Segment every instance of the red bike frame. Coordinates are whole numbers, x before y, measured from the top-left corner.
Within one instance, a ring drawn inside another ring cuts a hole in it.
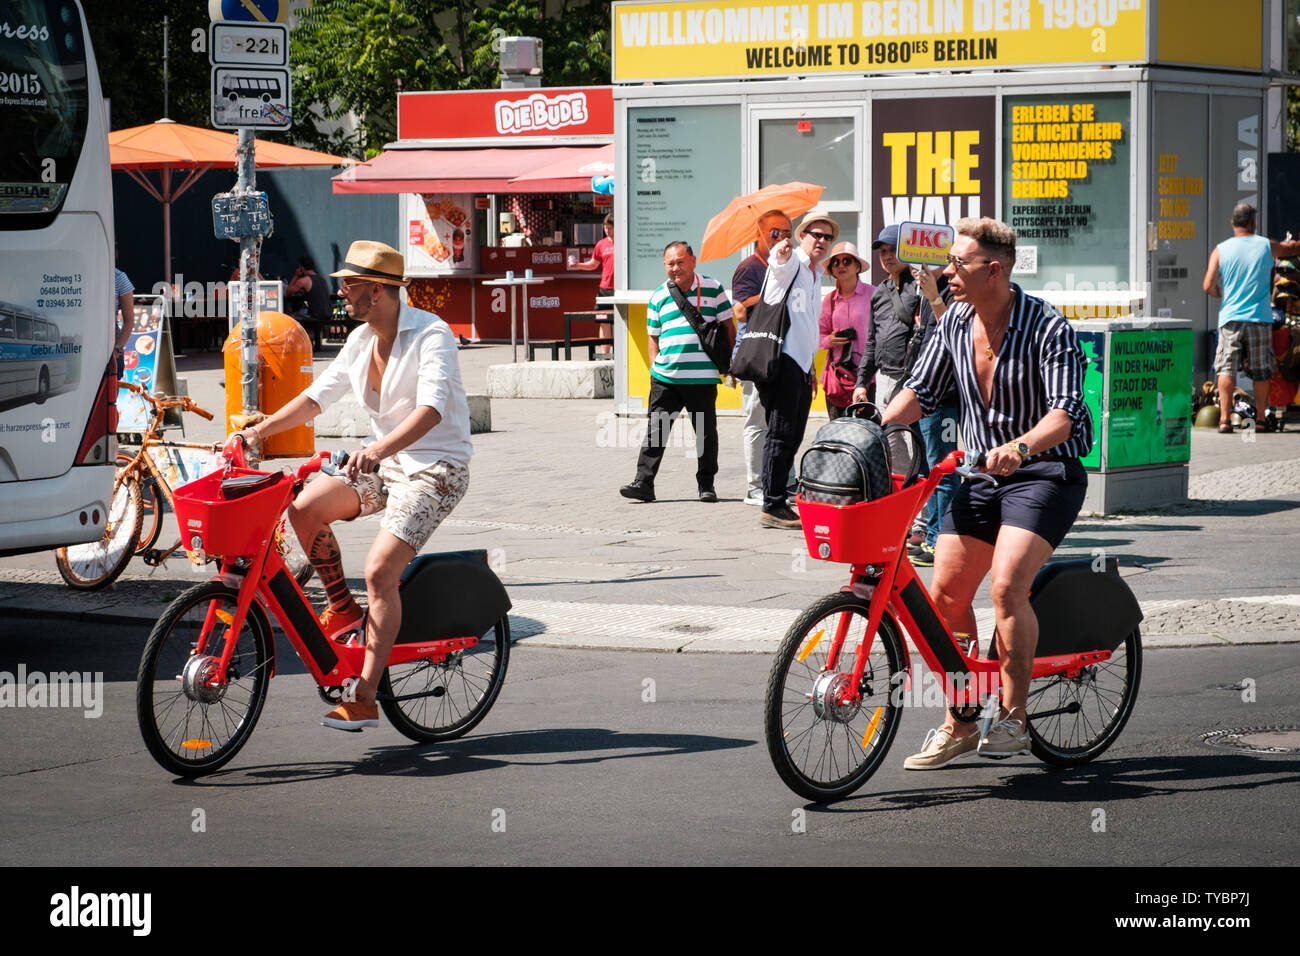
[[[995,656],[995,643],[990,645],[990,657],[971,656],[956,640],[907,556],[905,540],[912,522],[941,479],[954,473],[964,460],[965,452],[955,450],[931,470],[928,477],[905,488],[895,475],[895,493],[878,500],[850,506],[835,506],[799,499],[799,510],[809,551],[815,558],[851,563],[851,581],[844,589],[870,599],[866,637],[858,646],[851,680],[844,682],[838,702],[847,706],[858,698],[871,647],[883,617],[888,613],[896,624],[900,622],[927,666],[942,682],[946,699],[956,708],[978,707],[988,694],[999,694],[1001,665]],[[1032,678],[1056,675],[1077,676],[1084,667],[1111,659],[1112,650],[1035,657]],[[827,669],[836,669],[850,623],[850,616],[842,614],[827,659]],[[799,660],[806,658],[825,635],[817,634],[800,652]],[[911,678],[911,662],[904,642],[904,667]]]

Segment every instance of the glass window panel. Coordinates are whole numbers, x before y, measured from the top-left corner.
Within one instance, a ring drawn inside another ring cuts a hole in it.
[[[852,117],[814,117],[805,119],[764,119],[759,121],[759,185],[797,181],[824,185],[823,201],[854,201],[855,163],[855,124]],[[808,132],[799,132],[799,123],[809,124]]]

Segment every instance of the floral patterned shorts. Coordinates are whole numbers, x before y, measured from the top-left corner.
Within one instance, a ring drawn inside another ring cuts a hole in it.
[[[441,461],[408,477],[397,463],[390,459],[382,462],[378,473],[360,474],[354,479],[341,479],[358,493],[361,505],[358,518],[382,511],[381,527],[419,552],[435,530],[466,494],[469,481],[469,469]]]

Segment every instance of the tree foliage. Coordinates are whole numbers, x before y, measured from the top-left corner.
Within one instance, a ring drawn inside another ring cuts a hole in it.
[[[373,156],[396,137],[396,95],[402,91],[494,88],[499,85],[496,41],[500,36],[533,35],[543,40],[545,83],[555,86],[603,85],[609,83],[609,5],[595,0],[553,0],[545,4],[513,0],[488,4],[482,0],[314,0],[291,34],[295,109],[300,116],[309,109],[317,122],[298,126],[294,137],[308,146],[362,158]]]

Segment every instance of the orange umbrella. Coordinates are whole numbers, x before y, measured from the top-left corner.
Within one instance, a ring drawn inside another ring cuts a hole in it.
[[[171,203],[212,168],[235,169],[238,163],[236,134],[190,126],[163,118],[155,123],[111,132],[108,136],[112,168],[123,170],[163,205],[164,238],[164,277],[170,282],[171,241],[170,216]],[[258,141],[255,148],[256,165],[260,168],[299,166],[336,166],[354,162],[346,158],[267,141]],[[145,170],[158,170],[161,187],[156,186],[145,174]],[[173,187],[171,174],[175,171],[186,172],[178,186]]]
[[[710,261],[724,258],[755,241],[758,217],[769,210],[778,209],[792,219],[815,207],[824,190],[823,186],[799,182],[766,186],[755,192],[734,198],[723,211],[712,218],[706,228],[698,257],[700,261]]]

